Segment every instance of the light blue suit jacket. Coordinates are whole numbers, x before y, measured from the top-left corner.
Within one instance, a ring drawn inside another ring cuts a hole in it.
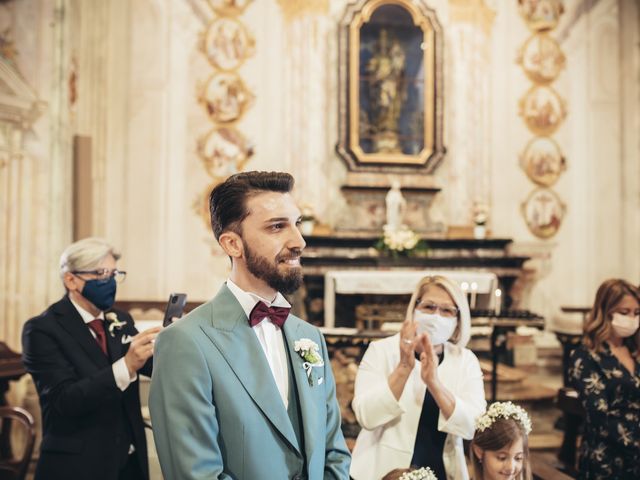
[[[293,315],[289,316],[283,328],[296,381],[301,413],[308,475],[303,471],[304,459],[290,420],[259,342],[236,298],[225,285],[214,298],[162,332],[155,342],[154,367],[149,403],[156,446],[164,476],[167,480],[226,479],[290,479],[299,474],[311,480],[330,479],[349,479],[350,456],[340,428],[341,417],[335,394],[335,384],[324,339],[319,330]],[[303,360],[293,348],[294,341],[307,337],[320,346],[325,366],[313,368],[312,386],[303,368]]]

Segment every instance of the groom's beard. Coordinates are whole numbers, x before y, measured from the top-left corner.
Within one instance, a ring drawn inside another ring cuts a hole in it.
[[[243,239],[244,250],[247,268],[251,274],[267,283],[272,288],[284,294],[289,294],[294,292],[303,284],[303,277],[302,268],[289,266],[284,263],[288,260],[294,258],[299,258],[301,254],[301,249],[286,249],[281,252],[275,257],[275,261],[271,262],[266,258],[254,252]]]

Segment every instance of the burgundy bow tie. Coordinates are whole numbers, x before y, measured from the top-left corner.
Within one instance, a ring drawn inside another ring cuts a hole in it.
[[[260,301],[255,305],[250,314],[249,321],[251,328],[259,323],[266,317],[270,319],[272,323],[282,328],[289,314],[290,308],[288,307],[268,307],[264,302]]]

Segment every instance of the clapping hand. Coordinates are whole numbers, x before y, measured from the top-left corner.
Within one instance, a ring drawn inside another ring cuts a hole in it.
[[[412,321],[405,321],[402,326],[400,333],[400,366],[410,369],[413,369],[415,362],[415,350],[418,340],[416,337],[416,323]]]
[[[437,380],[437,368],[439,363],[437,354],[436,354],[428,334],[421,335],[419,340],[422,346],[422,352],[420,356],[421,368],[421,377],[427,386],[433,385]]]

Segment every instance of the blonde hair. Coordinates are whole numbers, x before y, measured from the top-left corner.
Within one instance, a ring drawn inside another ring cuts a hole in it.
[[[65,249],[60,258],[60,275],[62,279],[65,273],[81,270],[89,270],[96,269],[100,264],[104,258],[110,255],[116,260],[120,259],[120,254],[116,251],[114,247],[101,238],[93,237],[89,237],[73,243]]]
[[[436,286],[445,290],[451,297],[458,310],[457,326],[452,336],[449,341],[461,347],[465,347],[469,341],[470,335],[470,309],[466,297],[460,288],[457,283],[441,275],[425,276],[417,285],[408,304],[405,321],[412,321],[416,304],[419,299],[429,287]]]
[[[613,311],[625,296],[629,295],[636,299],[640,304],[640,291],[633,285],[622,279],[608,279],[601,284],[597,291],[592,309],[587,318],[584,328],[583,343],[590,349],[594,351],[602,351],[603,343],[609,339],[612,330],[611,323]],[[638,347],[640,346],[640,332],[636,332],[631,338],[625,339],[625,343],[636,357],[639,355]]]
[[[522,469],[517,480],[531,480],[532,478],[529,455],[528,438],[524,426],[514,418],[511,417],[507,418],[498,418],[493,422],[491,426],[481,431],[477,429],[472,440],[469,453],[473,474],[473,480],[483,480],[483,469],[481,461],[476,455],[474,449],[474,445],[484,451],[498,451],[503,448],[511,446],[516,441],[521,438],[523,445],[523,452],[524,456]]]

